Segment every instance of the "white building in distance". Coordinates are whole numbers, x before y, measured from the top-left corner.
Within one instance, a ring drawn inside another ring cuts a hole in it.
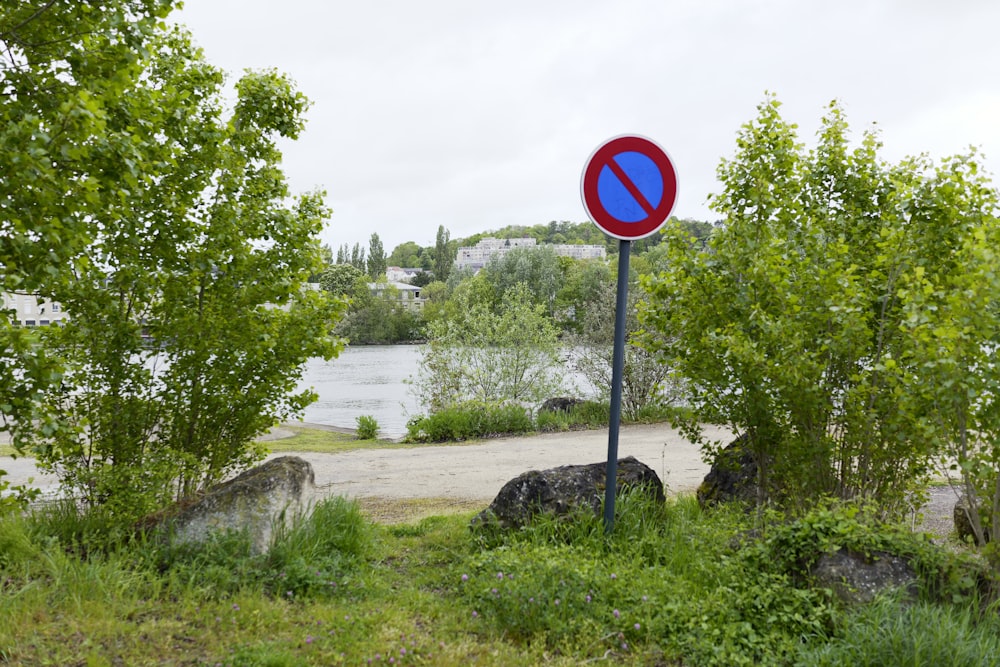
[[[14,320],[16,324],[27,327],[44,326],[61,322],[69,317],[58,302],[48,301],[34,294],[18,293],[2,293],[2,308],[15,311]]]
[[[535,238],[500,239],[489,237],[481,240],[475,246],[458,248],[455,263],[455,269],[470,268],[475,271],[482,269],[495,257],[502,257],[513,248],[532,248],[539,247]],[[600,245],[547,244],[543,247],[550,247],[557,255],[571,257],[575,259],[606,259],[606,248]]]

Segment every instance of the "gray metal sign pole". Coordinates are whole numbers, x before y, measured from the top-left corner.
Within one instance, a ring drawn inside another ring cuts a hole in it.
[[[631,240],[620,240],[619,251],[615,329],[609,426],[608,455],[606,470],[606,479],[604,517],[605,532],[609,533],[613,530],[614,522],[617,476],[618,448],[625,349],[626,320],[628,299],[628,287]]]

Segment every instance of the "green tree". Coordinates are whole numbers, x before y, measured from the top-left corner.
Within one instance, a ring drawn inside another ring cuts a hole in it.
[[[471,400],[494,404],[515,404],[532,408],[558,391],[562,384],[561,348],[556,328],[544,314],[542,306],[533,306],[525,285],[517,285],[506,293],[497,312],[480,302],[468,298],[467,293],[458,295],[459,304],[454,317],[432,321],[428,326],[428,343],[421,362],[417,385],[421,399],[432,413]]]
[[[918,435],[899,400],[915,370],[899,363],[904,355],[900,279],[918,265],[935,274],[952,260],[938,249],[938,236],[949,234],[945,217],[935,223],[913,225],[915,210],[935,205],[909,196],[926,176],[911,162],[891,168],[878,159],[879,138],[869,131],[855,150],[848,149],[846,120],[835,103],[824,118],[815,149],[807,152],[797,141],[794,128],[780,118],[778,101],[769,97],[739,135],[736,155],[718,168],[723,191],[712,199],[713,206],[726,220],[702,245],[676,224],[667,231],[667,268],[644,281],[650,300],[642,319],[646,327],[665,336],[648,344],[681,373],[695,417],[691,430],[702,420],[724,423],[747,436],[758,461],[762,494],[792,507],[807,505],[826,494],[869,501],[890,515],[906,509],[906,494],[925,472],[934,447]],[[960,179],[949,187],[968,190],[969,183]]]
[[[175,2],[156,0],[107,0],[97,12],[87,3],[57,2],[42,3],[13,0],[0,6],[0,153],[0,292],[37,294],[50,300],[57,288],[71,278],[92,235],[94,220],[100,219],[108,202],[120,199],[139,176],[140,166],[130,161],[131,138],[108,131],[109,105],[119,99],[140,78],[139,52],[160,19],[167,15]],[[63,381],[62,363],[43,343],[44,332],[18,326],[12,310],[0,309],[0,431],[10,431],[16,447],[25,448],[37,427],[49,432],[59,424],[45,408],[45,391]]]
[[[898,244],[912,243],[910,236],[915,230],[919,237],[933,234],[933,252],[946,261],[914,263],[900,278],[899,297],[903,304],[903,329],[906,335],[905,353],[899,361],[912,373],[902,400],[915,421],[918,435],[935,444],[955,465],[971,509],[970,518],[978,544],[992,543],[988,553],[995,570],[1000,568],[1000,461],[1000,367],[996,360],[1000,315],[1000,254],[1000,228],[997,191],[983,174],[979,155],[953,157],[937,167],[921,157],[908,167],[925,177],[911,181],[901,195],[903,201],[911,202],[907,228],[899,230]]]
[[[370,240],[367,262],[367,273],[370,278],[375,281],[385,276],[387,267],[386,257],[383,245],[380,238],[377,233],[372,233]]]
[[[545,245],[531,248],[513,248],[502,255],[494,255],[481,272],[493,287],[495,291],[494,301],[499,301],[502,296],[519,283],[527,286],[532,304],[541,305],[549,318],[554,315],[557,295],[562,287],[564,279],[564,271],[560,259],[553,248]]]
[[[298,136],[307,102],[286,77],[270,72],[247,73],[236,85],[237,100],[230,117],[223,116],[222,74],[204,62],[184,31],[176,29],[153,35],[143,46],[148,55],[135,82],[114,100],[105,100],[105,133],[128,139],[128,154],[108,156],[95,167],[110,171],[120,158],[135,171],[121,174],[115,197],[105,200],[89,244],[81,250],[73,279],[56,286],[52,294],[72,315],[66,327],[50,331],[51,343],[70,368],[61,387],[49,397],[64,428],[55,434],[36,433],[35,450],[42,462],[56,467],[65,483],[89,501],[129,518],[216,481],[261,456],[253,439],[278,421],[296,414],[316,396],[296,388],[305,362],[312,356],[332,357],[341,345],[330,333],[346,304],[307,287],[307,278],[323,264],[318,234],[328,213],[318,192],[298,197],[291,204],[276,142]]]
[[[422,266],[421,257],[423,250],[419,245],[412,241],[408,241],[398,245],[393,250],[387,260],[387,265],[405,268],[419,268]]]
[[[585,323],[590,302],[601,301],[602,296],[614,283],[613,270],[607,262],[599,260],[569,260],[564,270],[564,280],[556,296],[555,310],[557,321],[564,330],[580,334],[585,332]]]
[[[319,283],[323,271],[334,264],[334,257],[332,248],[327,244],[323,243],[320,248],[321,259],[320,270],[310,275],[309,280],[310,283]]]
[[[447,282],[452,270],[457,252],[457,245],[450,242],[450,232],[443,227],[443,225],[439,225],[436,237],[436,241],[434,251],[434,258],[433,271],[437,281]]]
[[[637,306],[641,296],[636,284],[629,289],[626,316],[626,342],[622,380],[621,410],[625,416],[635,420],[643,409],[651,405],[670,405],[677,401],[681,394],[679,384],[673,379],[670,366],[663,363],[656,354],[638,344],[641,331],[637,316]],[[581,331],[565,338],[572,350],[572,365],[601,395],[604,400],[609,400],[612,384],[614,338],[617,292],[615,282],[606,281],[599,284],[589,299],[581,305]]]
[[[364,247],[359,243],[355,243],[350,252],[350,263],[361,271],[366,272],[367,268],[366,259],[365,255],[366,251]]]
[[[351,264],[334,264],[326,269],[320,276],[320,284],[323,289],[335,296],[351,296],[355,295],[355,289],[361,279],[363,283],[366,282],[366,275]]]

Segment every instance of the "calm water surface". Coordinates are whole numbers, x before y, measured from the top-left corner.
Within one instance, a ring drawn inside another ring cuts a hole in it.
[[[359,415],[371,415],[379,422],[381,436],[398,437],[406,433],[405,425],[409,418],[421,412],[420,406],[406,381],[416,378],[423,347],[418,345],[395,346],[365,346],[347,347],[337,358],[327,362],[320,359],[310,360],[303,375],[302,388],[312,387],[319,396],[318,400],[305,409],[303,418],[306,422],[353,428]]]
[[[401,345],[397,346],[364,346],[348,347],[336,359],[326,362],[320,359],[309,360],[300,388],[312,387],[319,396],[318,400],[305,409],[303,418],[305,422],[352,428],[356,428],[358,416],[368,415],[376,417],[382,437],[400,437],[406,433],[406,422],[412,417],[424,412],[407,380],[415,380],[425,345]],[[569,395],[591,396],[595,391],[584,378],[569,372],[563,389]]]

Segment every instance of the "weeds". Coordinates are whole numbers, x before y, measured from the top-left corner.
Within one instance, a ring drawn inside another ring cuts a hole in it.
[[[843,609],[824,591],[812,589],[797,568],[816,549],[833,548],[846,540],[859,548],[884,546],[857,515],[829,508],[803,522],[771,525],[764,539],[737,547],[733,538],[751,528],[752,518],[724,508],[703,513],[691,497],[655,504],[638,494],[625,493],[618,504],[615,532],[606,534],[600,517],[582,514],[566,519],[544,518],[519,531],[481,541],[468,530],[469,515],[428,518],[413,524],[383,527],[366,522],[353,502],[335,498],[317,505],[310,517],[297,517],[287,529],[276,530],[270,553],[255,556],[242,532],[223,533],[200,547],[171,547],[133,536],[96,549],[94,536],[119,534],[68,516],[68,510],[0,520],[0,644],[3,660],[13,664],[149,664],[169,654],[192,664],[261,665],[394,664],[572,665],[606,659],[631,664],[743,665],[991,664],[998,650],[996,610],[981,612],[978,600],[965,594],[903,607],[885,600],[855,611]],[[928,572],[950,572],[945,555],[938,562],[927,556]]]

